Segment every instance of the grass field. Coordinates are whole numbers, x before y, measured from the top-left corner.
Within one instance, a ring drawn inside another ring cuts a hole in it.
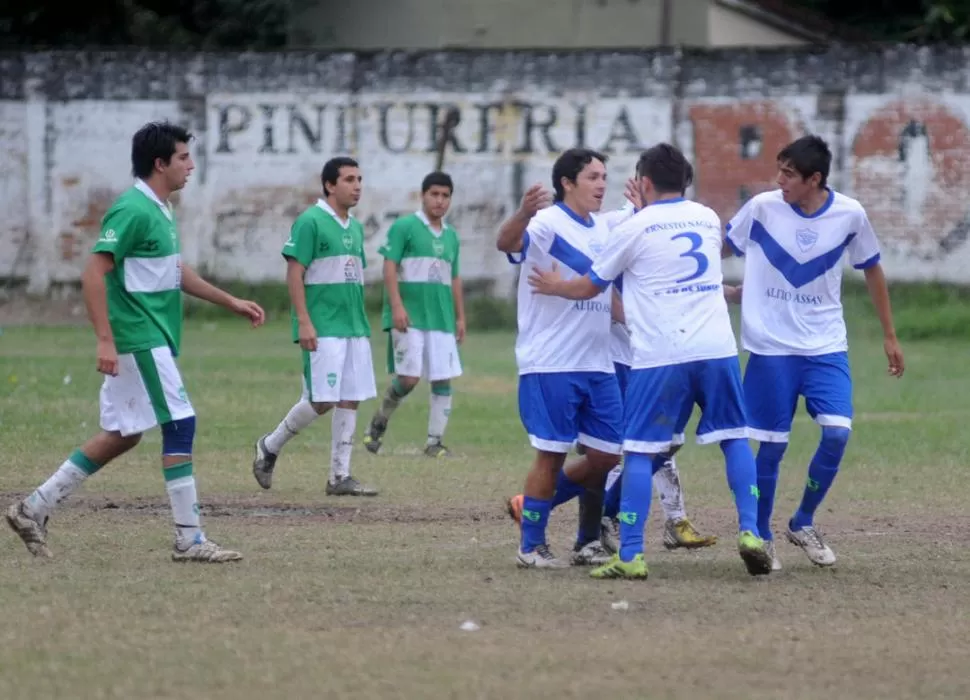
[[[622,692],[627,698],[965,698],[970,696],[970,583],[968,477],[970,360],[962,339],[907,342],[908,373],[900,382],[887,378],[878,334],[859,308],[849,308],[857,416],[845,466],[818,520],[840,558],[834,570],[817,570],[792,546],[779,542],[785,571],[757,581],[746,575],[734,549],[732,503],[717,448],[688,445],[679,458],[690,512],[698,526],[722,536],[717,548],[692,554],[662,550],[656,504],[648,530],[649,582],[594,582],[580,568],[558,573],[520,572],[514,565],[517,532],[504,515],[501,499],[520,488],[530,453],[517,417],[511,333],[471,334],[463,353],[467,373],[458,383],[448,442],[456,456],[434,462],[419,455],[426,427],[427,387],[397,412],[381,458],[355,449],[354,474],[383,489],[379,499],[349,501],[323,496],[329,456],[329,418],[321,421],[286,447],[272,492],[260,491],[250,473],[253,440],[274,426],[299,394],[299,358],[281,322],[253,332],[234,319],[194,320],[187,327],[181,367],[199,416],[196,461],[207,531],[215,540],[243,551],[247,559],[235,566],[180,566],[169,562],[170,518],[158,461],[159,434],[150,434],[135,452],[99,474],[55,516],[50,526],[51,561],[33,560],[12,533],[0,531],[0,698],[487,698],[604,697]],[[93,341],[87,327],[6,327],[0,337],[0,490],[4,505],[32,489],[96,428],[99,378],[93,368]],[[818,429],[800,414],[779,487],[777,529],[795,507]],[[575,504],[553,514],[552,541],[563,550],[573,541]],[[374,405],[361,410],[359,433]],[[471,619],[481,630],[460,630]]]

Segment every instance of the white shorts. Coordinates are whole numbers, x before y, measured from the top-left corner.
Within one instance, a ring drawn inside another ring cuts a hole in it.
[[[102,429],[109,432],[119,432],[124,436],[139,434],[159,425],[195,415],[170,348],[166,346],[118,356],[118,376],[105,376],[100,392],[100,424]]]
[[[324,337],[317,339],[317,349],[313,352],[303,351],[303,399],[313,402],[334,403],[340,401],[363,401],[377,396],[370,340],[366,337],[341,338]]]
[[[447,380],[461,376],[462,370],[455,334],[449,332],[412,329],[405,332],[390,329],[388,344],[388,372],[397,376],[421,378],[430,381]]]

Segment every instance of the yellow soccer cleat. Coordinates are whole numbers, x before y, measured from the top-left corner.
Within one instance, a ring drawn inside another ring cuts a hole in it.
[[[612,557],[609,562],[592,570],[590,576],[596,579],[627,579],[646,580],[648,577],[648,569],[642,553],[637,555],[629,562],[623,562],[617,554]]]
[[[702,535],[686,517],[678,520],[667,520],[664,527],[663,544],[670,551],[678,548],[693,549],[705,548],[715,545],[718,537],[711,535]]]

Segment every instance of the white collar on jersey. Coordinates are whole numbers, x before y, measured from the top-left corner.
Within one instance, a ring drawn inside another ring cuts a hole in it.
[[[441,227],[438,231],[433,227],[429,219],[423,210],[417,210],[416,215],[434,234],[438,235],[442,234],[447,224],[444,218],[441,222]]]
[[[158,205],[169,220],[173,220],[173,217],[170,204],[162,201],[144,180],[140,178],[136,178],[134,187],[137,189]]]
[[[319,198],[317,202],[317,206],[330,215],[345,229],[349,227],[351,217],[348,212],[348,218],[345,220],[341,219],[334,209],[329,204],[325,199]]]

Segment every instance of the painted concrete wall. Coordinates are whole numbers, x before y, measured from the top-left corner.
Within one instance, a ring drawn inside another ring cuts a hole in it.
[[[609,153],[613,182],[607,205],[620,206],[622,185],[642,147],[665,139],[678,143],[696,163],[695,196],[729,218],[746,198],[773,185],[775,153],[789,140],[809,130],[827,137],[835,151],[833,185],[863,202],[882,240],[887,271],[894,279],[937,279],[970,283],[970,92],[965,51],[956,48],[925,50],[902,47],[879,52],[799,50],[692,52],[492,52],[344,54],[302,53],[270,54],[45,53],[0,55],[0,278],[27,279],[34,292],[77,280],[107,205],[130,183],[130,135],[148,119],[176,119],[194,130],[197,171],[177,202],[186,259],[218,278],[281,282],[285,270],[279,252],[294,216],[319,195],[319,170],[329,156],[348,153],[360,158],[366,189],[356,215],[364,222],[372,255],[394,216],[416,209],[420,179],[434,166],[432,126],[451,104],[463,115],[445,164],[458,184],[451,218],[463,237],[465,277],[494,282],[496,293],[509,293],[514,273],[492,246],[495,227],[512,210],[523,187],[548,180],[551,164],[561,149],[584,143]]]

